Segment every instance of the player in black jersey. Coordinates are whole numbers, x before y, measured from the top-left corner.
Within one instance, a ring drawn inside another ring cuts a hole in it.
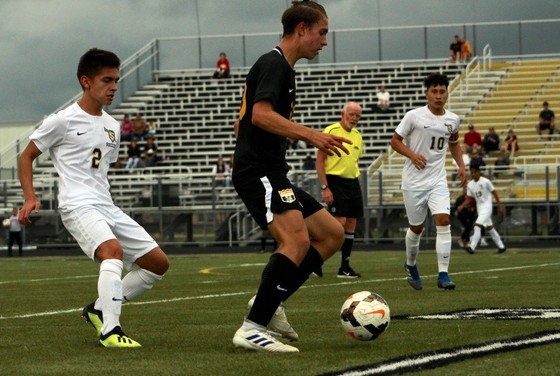
[[[291,340],[297,340],[298,336],[286,319],[282,303],[308,279],[310,273],[322,265],[324,261],[337,251],[345,238],[341,224],[325,210],[321,204],[304,191],[294,186],[286,176],[289,169],[286,159],[287,138],[303,140],[329,155],[349,152],[343,144],[351,142],[344,138],[326,134],[296,123],[291,120],[295,104],[296,91],[294,66],[300,58],[313,59],[327,43],[328,19],[325,9],[314,1],[295,1],[282,15],[283,35],[279,45],[259,58],[247,75],[239,117],[236,126],[237,145],[234,156],[235,165],[232,178],[234,186],[251,214],[262,229],[268,229],[280,245],[264,269],[256,297],[250,301],[250,310],[240,329],[234,335],[233,342],[235,346],[255,350],[275,352],[298,352],[297,348],[278,341],[273,335],[277,334]]]

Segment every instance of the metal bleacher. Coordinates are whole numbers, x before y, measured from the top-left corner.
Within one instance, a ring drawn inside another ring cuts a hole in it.
[[[175,205],[203,207],[217,203],[232,207],[239,203],[232,187],[225,187],[219,191],[219,197],[214,197],[210,177],[213,164],[220,156],[227,160],[233,154],[235,143],[233,132],[233,123],[238,113],[246,69],[233,72],[229,79],[216,80],[196,72],[157,72],[153,83],[146,85],[111,112],[118,119],[127,114],[141,113],[145,120],[157,122],[156,142],[163,155],[164,160],[157,169],[147,168],[140,173],[133,174],[117,169],[112,172],[116,179],[111,178],[113,193],[119,205],[153,205],[142,197],[130,200],[130,187],[146,182],[147,189],[158,176],[164,176],[167,181],[173,176],[177,177],[175,182],[178,199]],[[424,104],[422,80],[425,75],[434,72],[446,73],[453,78],[459,71],[458,67],[444,63],[412,63],[391,65],[362,64],[296,67],[298,92],[294,120],[318,130],[339,120],[342,107],[347,100],[360,102],[365,109],[360,124],[367,156],[361,163],[364,170],[378,154],[386,153],[390,138],[400,119],[410,107]],[[388,113],[374,113],[370,108],[376,101],[375,94],[382,83],[391,93],[392,112]],[[298,170],[306,155],[315,152],[312,146],[289,151],[287,158],[294,170]],[[190,172],[186,179],[178,179],[177,166]],[[123,159],[126,152],[126,144],[121,149]]]
[[[517,135],[520,148],[512,157],[510,169],[495,176],[491,173],[498,153],[485,156],[487,176],[491,179],[503,201],[512,203],[519,202],[558,202],[558,171],[560,164],[560,139],[558,134],[538,136],[535,128],[543,101],[548,101],[552,109],[560,107],[560,60],[522,60],[495,63],[490,67],[483,67],[481,62],[477,61],[462,72],[451,86],[448,108],[461,116],[464,124],[459,137],[462,141],[468,123],[472,123],[482,135],[486,134],[489,127],[494,127],[503,142],[509,130],[513,130]],[[385,162],[374,173],[383,175],[383,191],[379,190],[376,184],[369,185],[370,203],[402,204],[402,195],[399,187],[404,157],[393,152],[388,155]],[[461,193],[461,188],[451,180],[456,169],[449,155],[446,165],[453,199]]]

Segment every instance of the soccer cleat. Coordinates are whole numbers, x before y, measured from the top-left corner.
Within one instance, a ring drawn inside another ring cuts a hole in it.
[[[456,286],[454,282],[452,282],[447,272],[440,272],[438,276],[438,280],[437,284],[438,288],[441,288],[445,290],[454,290]]]
[[[470,247],[466,247],[465,250],[467,252],[470,254],[474,254],[475,253],[473,249],[469,246]]]
[[[503,248],[498,248],[497,253],[500,254],[506,252],[506,248],[505,247]]]
[[[313,274],[318,277],[323,277],[323,274],[322,267],[320,266],[318,267],[314,270],[313,270],[312,274]]]
[[[86,321],[92,325],[96,331],[97,336],[101,336],[101,331],[103,324],[103,320],[102,311],[95,309],[94,306],[95,302],[94,302],[84,307],[82,313],[82,317],[84,317]]]
[[[242,326],[236,332],[233,338],[233,344],[237,347],[243,348],[245,349],[266,352],[285,352],[283,353],[300,352],[297,348],[283,343],[276,339],[269,333],[265,330],[260,330],[256,329],[244,330]]]
[[[405,263],[404,266],[407,276],[407,281],[411,287],[412,287],[416,290],[422,290],[423,286],[422,287],[422,282],[419,274],[417,266],[410,266]]]
[[[464,248],[466,245],[465,240],[464,242],[461,238],[460,240],[459,238],[458,243],[461,248]]]
[[[273,336],[274,335],[285,338],[291,341],[298,341],[299,337],[297,333],[288,321],[285,312],[285,308],[283,303],[281,303],[277,309],[271,319],[267,327]],[[250,310],[252,307],[256,296],[253,296],[248,303],[248,309]]]
[[[98,343],[101,347],[114,348],[134,348],[141,347],[141,344],[125,335],[120,326],[117,326],[108,333],[100,336]]]
[[[350,266],[345,266],[347,267],[343,267],[339,268],[337,276],[337,278],[360,278],[361,276],[361,274],[360,273],[356,273]]]

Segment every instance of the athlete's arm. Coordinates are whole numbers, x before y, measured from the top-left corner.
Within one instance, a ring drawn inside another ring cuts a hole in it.
[[[253,106],[252,118],[251,120],[253,124],[262,128],[269,132],[289,138],[303,140],[311,144],[328,155],[336,154],[341,157],[340,150],[349,155],[349,152],[344,145],[344,143],[352,144],[352,142],[345,138],[327,134],[317,131],[303,125],[298,124],[287,119],[275,112],[271,102],[265,100],[257,102]]]
[[[458,167],[457,178],[460,182],[460,186],[463,187],[467,182],[467,176],[465,171],[465,167],[462,156],[462,151],[459,142],[457,141],[458,137],[458,133],[454,133],[456,134],[455,140],[450,139],[449,145],[449,149]]]
[[[19,221],[25,225],[31,224],[29,217],[32,211],[38,214],[40,207],[40,203],[36,197],[33,185],[33,162],[41,153],[33,141],[31,140],[19,158],[19,178],[24,197],[24,204],[19,213]]]
[[[234,129],[234,134],[236,141],[238,137],[239,127],[239,119],[236,119],[233,125]]]
[[[491,192],[495,200],[496,200],[498,212],[499,215],[503,215],[504,213],[504,209],[503,205],[502,205],[498,194],[496,190],[495,190]]]
[[[408,148],[403,142],[403,137],[399,135],[399,134],[395,132],[392,137],[390,145],[395,151],[404,156],[410,159],[414,166],[419,170],[424,169],[427,163],[427,159],[423,156],[415,153]]]
[[[317,152],[316,163],[316,169],[317,173],[321,186],[327,186],[327,188],[322,190],[322,199],[326,204],[331,205],[334,199],[332,192],[327,185],[327,182],[325,166],[325,161],[327,157],[327,154],[320,150]]]

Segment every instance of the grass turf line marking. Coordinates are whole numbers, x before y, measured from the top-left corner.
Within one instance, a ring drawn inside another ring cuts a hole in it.
[[[458,311],[425,315],[400,315],[391,318],[397,320],[517,320],[540,319],[560,319],[560,307],[519,307],[517,308],[476,308]]]
[[[234,293],[213,294],[197,296],[186,297],[167,299],[155,300],[143,302],[130,302],[125,305],[142,305],[155,304],[168,303],[180,301],[203,299],[219,298],[233,296],[245,295],[250,294],[254,294],[254,292],[232,292]],[[83,306],[82,308],[72,309],[53,311],[48,311],[28,314],[9,316],[0,316],[0,320],[17,319],[36,317],[47,316],[79,312],[83,311]]]
[[[182,297],[169,299],[139,302],[132,302],[126,304],[135,305],[168,303],[187,300],[200,299],[204,299],[216,297],[222,297],[243,295],[250,294],[254,294],[254,290],[253,292],[238,292],[222,294],[205,295],[194,297]],[[406,277],[400,278],[374,279],[360,279],[359,281],[341,282],[326,284],[320,284],[304,285],[300,288],[311,288],[320,287],[339,286],[352,284],[378,282],[387,282],[405,280]],[[528,265],[516,267],[504,268],[497,268],[493,269],[468,271],[454,273],[454,275],[494,272],[544,267],[560,265],[560,263],[545,263],[547,264]],[[77,312],[81,312],[83,308],[54,311],[48,311],[28,314],[9,316],[4,316],[0,315],[0,320],[16,319],[45,316]],[[83,276],[81,277],[66,277],[70,279],[75,278],[83,278],[96,277],[94,276]],[[438,275],[433,275],[429,276],[423,276],[423,278],[430,277],[435,277]],[[53,280],[67,279],[65,278],[53,278]],[[26,282],[20,280],[12,282]],[[31,281],[38,281],[40,280],[27,280],[27,282]],[[243,264],[244,267],[252,264]],[[41,279],[41,282],[48,279]]]
[[[520,336],[477,344],[463,346],[455,348],[444,349],[396,358],[377,363],[350,368],[340,371],[322,374],[324,376],[383,376],[399,374],[407,372],[417,372],[440,367],[465,360],[482,357],[493,354],[520,350],[543,345],[560,342],[560,330],[539,332],[524,336]]]
[[[58,277],[46,278],[36,279],[20,280],[0,281],[0,285],[14,283],[23,283],[44,282],[52,281],[67,280],[79,279],[92,278],[96,278],[99,276],[97,275],[85,275],[81,276],[76,276]]]

